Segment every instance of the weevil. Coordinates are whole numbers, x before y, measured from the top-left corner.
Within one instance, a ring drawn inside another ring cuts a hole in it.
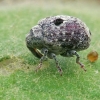
[[[76,52],[87,49],[89,47],[91,38],[90,40],[91,33],[89,29],[84,22],[83,22],[78,18],[72,16],[62,15],[58,15],[56,16],[51,16],[43,19],[38,22],[38,24],[33,27],[32,27],[30,31],[26,37],[26,44],[28,48],[32,53],[32,54],[38,58],[40,58],[40,62],[39,65],[36,70],[39,70],[37,69],[41,68],[42,64],[46,57],[50,58],[55,60],[56,66],[61,76],[62,74],[62,70],[60,66],[56,56],[59,55],[63,56],[64,57],[73,57],[75,54],[76,58],[76,63],[80,65],[81,69],[82,67],[84,71],[86,71],[83,64],[80,61],[80,57],[78,53]]]

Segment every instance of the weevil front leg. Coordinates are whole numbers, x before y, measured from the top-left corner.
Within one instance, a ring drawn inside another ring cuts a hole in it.
[[[39,68],[40,69],[42,66],[43,61],[45,60],[47,55],[48,51],[47,49],[43,49],[43,51],[42,51],[44,55],[41,57],[40,62],[37,68],[36,69],[37,72]]]
[[[80,60],[80,56],[79,55],[76,51],[72,50],[71,52],[74,56],[75,54],[77,58],[76,59],[76,63],[80,65],[81,69],[82,67],[85,72],[87,70],[85,69],[83,64],[78,60]]]
[[[61,77],[62,75],[62,71],[61,67],[60,67],[57,59],[55,54],[53,53],[52,52],[52,57],[55,61],[56,65],[57,68],[60,73]]]

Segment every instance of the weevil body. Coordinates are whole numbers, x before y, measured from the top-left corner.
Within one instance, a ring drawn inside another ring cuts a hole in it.
[[[83,68],[84,66],[79,62],[79,58],[80,58],[78,54],[77,55],[77,51],[83,50],[88,48],[90,44],[90,36],[91,34],[88,27],[87,28],[86,24],[79,19],[75,17],[63,15],[59,15],[55,16],[51,16],[43,19],[39,21],[37,25],[33,27],[32,28],[26,38],[26,44],[28,48],[36,57],[40,58],[40,63],[37,69],[39,69],[41,67],[42,63],[46,56],[55,60],[57,68],[62,75],[62,71],[56,58],[56,55],[59,55],[67,57],[73,57],[71,56],[76,55],[76,63],[77,63]]]

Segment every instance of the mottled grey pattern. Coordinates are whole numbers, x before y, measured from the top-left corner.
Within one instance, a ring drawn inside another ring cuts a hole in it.
[[[72,50],[78,51],[83,50],[88,48],[90,43],[90,35],[91,35],[89,30],[85,23],[84,23],[79,19],[71,16],[59,15],[58,16],[54,16],[48,17],[43,19],[38,22],[38,25],[37,25],[33,27],[32,28],[26,38],[26,42],[27,46],[32,48],[36,48],[40,50],[44,48],[48,49],[48,52],[51,53],[55,53],[56,55],[61,54],[63,56],[67,56],[67,53],[65,52]]]

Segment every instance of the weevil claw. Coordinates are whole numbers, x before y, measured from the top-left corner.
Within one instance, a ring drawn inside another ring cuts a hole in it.
[[[79,62],[76,63],[79,64],[81,68],[85,71],[87,71],[84,67],[84,65]]]

